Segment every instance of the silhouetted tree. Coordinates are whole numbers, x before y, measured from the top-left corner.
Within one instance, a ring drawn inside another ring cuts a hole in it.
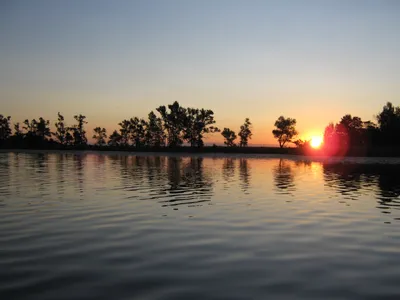
[[[383,108],[382,112],[381,112],[377,115],[377,119],[380,129],[383,131],[391,130],[394,126],[395,127],[399,126],[400,111],[400,107],[394,107],[392,103],[391,102],[387,102],[387,103]]]
[[[283,117],[285,116],[280,116],[276,121],[274,125],[277,129],[274,129],[272,132],[275,138],[278,140],[280,148],[284,147],[286,143],[294,141],[293,140],[293,139],[298,133],[295,128],[297,122],[296,119],[288,118]]]
[[[106,141],[107,135],[106,130],[105,128],[97,127],[95,128],[94,129],[94,133],[93,138],[96,139],[96,145],[98,146],[102,146],[106,145]]]
[[[363,123],[360,117],[352,117],[349,113],[348,115],[343,116],[339,124],[337,124],[335,129],[337,133],[342,144],[346,143],[347,145],[353,146],[358,145],[363,143],[362,137]]]
[[[9,145],[15,148],[23,147],[24,135],[21,130],[19,121],[18,123],[14,123],[14,134],[9,136],[8,141]]]
[[[165,106],[161,106],[156,109],[160,114],[164,124],[164,128],[166,129],[167,133],[167,138],[168,146],[173,147],[181,146],[183,143],[183,138],[184,122],[186,115],[186,109],[180,106],[176,100],[172,105],[168,105],[169,112]]]
[[[56,129],[55,136],[59,143],[63,145],[66,144],[66,136],[68,131],[68,127],[65,124],[64,120],[64,116],[59,113],[61,112],[58,112],[58,120],[55,124]]]
[[[118,130],[114,130],[114,131],[109,137],[108,145],[114,147],[120,146],[122,138],[122,136],[116,131]]]
[[[205,133],[210,133],[217,132],[220,130],[216,127],[212,125],[216,123],[215,122],[212,110],[199,109],[191,108],[186,109],[186,115],[183,124],[184,124],[183,131],[184,135],[184,139],[188,141],[192,147],[200,147],[204,146],[203,138]]]
[[[120,129],[120,145],[125,146],[131,145],[136,147],[140,147],[148,144],[148,140],[150,142],[152,133],[149,132],[149,123],[145,120],[137,117],[133,117],[128,120],[126,119],[122,121],[118,124],[121,128]],[[151,128],[154,130],[154,127]]]
[[[11,130],[10,123],[11,118],[10,116],[6,117],[0,114],[0,143],[2,143],[9,138],[11,134]]]
[[[65,141],[66,145],[73,145],[74,141],[74,138],[72,133],[71,135],[71,130],[69,127],[67,133],[66,131]]]
[[[361,130],[363,125],[361,118],[357,117],[353,117],[349,114],[343,116],[340,122],[342,124],[350,131],[351,130]]]
[[[220,132],[215,123],[213,110],[183,107],[176,101],[168,106],[161,106],[156,109],[159,115],[151,111],[146,120],[136,117],[121,121],[119,132],[114,131],[110,137],[109,145],[125,147],[131,145],[137,147],[159,147],[167,145],[171,147],[181,146],[185,141],[193,147],[204,147],[204,136],[208,133]],[[368,121],[362,121],[360,117],[345,114],[338,123],[331,123],[325,128],[323,150],[330,149],[337,154],[362,155],[397,155],[400,144],[400,107],[396,107],[388,101],[376,117],[378,125]],[[71,127],[66,126],[64,116],[58,113],[58,120],[55,124],[56,130],[53,134],[50,130],[49,121],[42,118],[30,120],[26,119],[22,124],[22,131],[18,122],[14,124],[14,136],[10,127],[10,117],[0,116],[0,140],[3,145],[11,146],[21,147],[54,146],[55,142],[51,138],[52,133],[59,144],[71,146],[78,146],[87,144],[87,140],[84,125],[87,124],[85,116],[79,115],[73,116],[77,123]],[[293,143],[300,148],[309,148],[309,141],[295,140],[297,133],[295,128],[297,120],[280,116],[275,123],[275,128],[272,132],[282,149],[287,143]],[[240,138],[239,146],[246,147],[252,136],[251,121],[247,117],[238,134]],[[226,146],[235,146],[236,133],[228,128],[224,128],[222,134]],[[105,145],[104,128],[100,128],[95,137],[100,145]],[[378,147],[383,145],[388,147]]]
[[[78,123],[72,128],[73,130],[74,144],[77,145],[86,145],[87,143],[86,132],[84,129],[84,125],[87,124],[87,121],[85,121],[86,117],[80,114],[81,115],[75,115],[74,118]]]
[[[325,128],[324,132],[323,143],[324,147],[332,148],[337,142],[337,138],[335,129],[335,125],[332,123],[331,123]]]
[[[120,127],[121,145],[123,146],[127,146],[129,145],[130,135],[130,121],[128,120],[124,120],[118,124],[121,128]]]
[[[148,116],[148,121],[145,139],[146,141],[146,145],[153,147],[157,147],[164,146],[166,137],[165,133],[163,129],[162,122],[161,118],[158,118],[155,113],[151,111]]]
[[[224,144],[229,147],[237,146],[236,145],[234,141],[235,141],[237,137],[234,131],[233,131],[228,128],[224,128],[224,129],[221,133],[221,134],[224,138],[225,139]]]
[[[35,136],[36,136],[36,126],[37,122],[34,118],[32,121],[30,121],[27,119],[22,123],[24,124],[23,128],[25,131],[25,136],[28,138]]]
[[[323,148],[329,152],[328,154],[339,154],[343,155],[355,147],[364,151],[366,146],[377,140],[378,132],[375,124],[370,121],[364,122],[358,117],[352,117],[349,113],[341,118],[340,122],[336,124],[331,123],[325,128]]]
[[[43,140],[47,137],[49,137],[51,136],[51,132],[49,127],[50,125],[50,124],[49,120],[44,120],[41,116],[36,124],[36,135],[42,140]]]
[[[305,149],[310,148],[311,140],[306,140],[298,139],[293,142],[296,146],[298,148]]]
[[[146,131],[147,123],[144,119],[140,119],[136,117],[130,119],[129,129],[130,137],[134,146],[139,147],[143,146],[145,143]]]
[[[244,123],[240,128],[240,130],[238,134],[240,138],[240,147],[244,147],[248,146],[248,140],[252,138],[251,125],[252,125],[249,119],[250,118],[246,118]]]
[[[362,137],[366,144],[367,143],[369,145],[376,145],[380,143],[379,138],[380,140],[380,133],[379,129],[376,124],[371,121],[364,121],[363,124],[363,134],[362,132],[363,137]]]
[[[18,122],[14,124],[14,136],[19,137],[21,137],[22,139],[23,135],[23,134],[20,127],[20,123]]]
[[[364,121],[363,124],[363,128],[368,129],[377,129],[377,125],[371,121]]]
[[[332,155],[337,154],[344,155],[348,151],[349,145],[349,136],[347,128],[343,123],[339,123],[335,125],[334,123],[331,123],[325,128],[324,135],[323,149],[326,151],[328,155]]]
[[[383,108],[383,109],[377,116],[378,125],[382,135],[381,143],[388,145],[396,145],[400,144],[399,134],[400,130],[400,107],[394,107],[392,103],[388,102]]]
[[[34,119],[30,121],[27,119],[22,123],[24,124],[23,129],[25,130],[24,139],[24,144],[29,147],[38,147],[43,146],[44,142],[45,142],[46,138],[51,136],[50,128],[49,127],[50,122],[48,120],[44,120],[41,116],[38,121]]]

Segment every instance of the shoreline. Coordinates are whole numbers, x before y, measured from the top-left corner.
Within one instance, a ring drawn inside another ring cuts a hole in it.
[[[315,155],[294,154],[284,153],[262,153],[240,152],[232,153],[222,152],[180,151],[150,151],[150,149],[143,151],[138,150],[134,151],[122,150],[112,150],[104,149],[100,150],[96,149],[39,149],[0,149],[0,153],[4,153],[49,154],[61,154],[84,155],[89,155],[93,154],[98,155],[138,156],[143,157],[157,156],[172,157],[194,157],[215,158],[219,159],[224,158],[242,159],[240,158],[251,159],[284,159],[294,161],[309,162],[332,163],[343,163],[366,164],[400,164],[400,157],[378,156],[337,156]]]

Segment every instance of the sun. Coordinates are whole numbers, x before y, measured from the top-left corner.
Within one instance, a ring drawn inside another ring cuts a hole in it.
[[[311,147],[317,149],[315,148],[319,148],[322,145],[323,139],[321,136],[313,136],[312,138],[311,136],[311,140],[310,143]]]

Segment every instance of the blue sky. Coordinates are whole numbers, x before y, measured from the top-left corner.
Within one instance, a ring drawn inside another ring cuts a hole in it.
[[[299,131],[304,136],[320,134],[329,121],[337,121],[346,113],[356,114],[366,120],[372,118],[388,100],[399,105],[400,79],[400,40],[397,35],[400,28],[400,1],[163,1],[2,1],[0,5],[0,113],[12,116],[14,121],[43,116],[54,121],[59,110],[71,123],[73,114],[82,113],[88,117],[89,129],[100,125],[112,130],[120,120],[134,116],[145,117],[149,111],[161,105],[179,101],[182,105],[214,109],[218,127],[237,129],[246,117],[250,117],[254,125],[254,143],[274,144],[271,132],[274,121],[281,115],[297,118]]]

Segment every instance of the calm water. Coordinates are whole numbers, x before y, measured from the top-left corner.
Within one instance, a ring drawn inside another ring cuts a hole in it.
[[[314,162],[275,157],[269,158],[154,156],[109,155],[92,153],[80,154],[0,153],[0,299],[260,299],[400,299],[400,164],[391,160],[348,160],[344,163],[320,160]]]

